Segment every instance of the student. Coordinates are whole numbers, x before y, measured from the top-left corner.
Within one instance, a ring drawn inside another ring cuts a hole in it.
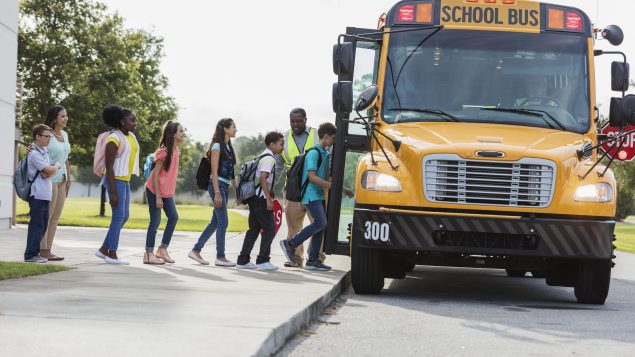
[[[155,166],[146,183],[146,195],[149,209],[150,219],[146,239],[146,250],[143,260],[143,264],[155,264],[174,263],[167,250],[169,245],[176,225],[178,221],[178,215],[175,204],[174,197],[178,173],[180,152],[179,145],[183,141],[185,132],[183,126],[176,122],[168,121],[164,126],[160,144],[154,155]],[[157,230],[161,222],[161,208],[169,219],[163,232],[162,240],[155,257],[154,249]]]
[[[315,146],[316,150],[312,150],[307,153],[305,158],[303,172],[303,182],[308,179],[309,183],[302,199],[302,203],[313,217],[314,222],[307,226],[290,239],[284,239],[279,242],[288,261],[293,261],[296,248],[304,243],[303,242],[311,238],[311,242],[309,248],[309,256],[305,266],[305,270],[319,270],[324,271],[332,269],[318,260],[324,232],[326,226],[325,199],[324,190],[332,188],[329,180],[329,155],[326,148],[334,144],[336,133],[336,127],[331,123],[324,123],[319,126],[318,131],[319,142]],[[351,198],[352,192],[347,188],[343,188],[345,193]],[[318,168],[318,159],[321,155],[320,166]]]
[[[215,266],[232,267],[236,264],[228,260],[225,255],[225,237],[228,224],[228,215],[227,206],[229,190],[230,186],[235,188],[235,181],[234,168],[236,160],[233,148],[230,139],[235,137],[237,131],[235,123],[232,118],[224,118],[218,122],[207,154],[210,158],[211,170],[211,174],[208,189],[209,194],[213,202],[214,208],[212,218],[210,222],[202,233],[192,250],[188,253],[188,257],[204,265],[210,264],[200,254],[205,244],[214,232],[216,232],[216,253]]]
[[[117,265],[128,265],[129,262],[118,257],[116,252],[119,244],[120,231],[129,217],[130,193],[130,179],[133,174],[139,175],[139,145],[133,133],[137,126],[137,119],[134,113],[117,105],[109,105],[102,111],[102,118],[105,124],[114,130],[107,139],[105,158],[106,162],[106,171],[102,181],[108,191],[112,214],[111,222],[107,234],[101,247],[95,254],[99,258],[104,259],[106,263]],[[119,145],[124,145],[124,149],[120,156],[116,156]]]
[[[68,119],[68,115],[64,107],[59,105],[55,105],[49,108],[44,124],[51,128],[53,136],[47,148],[50,157],[53,162],[59,162],[61,166],[59,170],[51,177],[52,183],[52,194],[49,206],[49,216],[47,229],[45,235],[40,244],[40,255],[46,258],[50,261],[60,261],[65,258],[56,255],[51,252],[52,245],[54,240],[58,224],[65,202],[71,182],[69,170],[70,166],[68,158],[71,148],[67,132],[63,130],[67,125]]]
[[[28,225],[27,242],[24,257],[25,262],[43,263],[48,261],[48,259],[40,255],[40,245],[41,241],[44,237],[46,228],[48,224],[49,212],[49,206],[52,194],[52,178],[62,166],[60,162],[53,163],[48,153],[47,147],[53,134],[51,128],[43,124],[38,124],[32,129],[33,141],[32,149],[28,154],[28,177],[33,179],[31,190],[28,200],[30,211],[30,220]]]
[[[270,132],[265,137],[265,142],[266,148],[262,154],[255,173],[256,195],[248,199],[247,203],[249,207],[249,228],[246,234],[240,254],[238,258],[236,268],[243,269],[277,270],[279,268],[270,263],[270,257],[271,245],[274,239],[276,226],[273,213],[273,199],[274,193],[273,188],[275,176],[275,161],[274,156],[278,155],[282,152],[284,145],[284,140],[283,135],[278,132]],[[250,263],[250,255],[256,240],[262,229],[262,234],[259,254],[256,260],[256,264]]]

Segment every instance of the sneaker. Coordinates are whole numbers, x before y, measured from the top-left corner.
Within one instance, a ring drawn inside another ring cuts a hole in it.
[[[290,245],[289,240],[285,239],[280,240],[280,245],[286,258],[288,262],[292,262],[294,261],[295,253],[295,249]]]
[[[307,270],[311,270],[326,271],[331,270],[331,267],[324,264],[318,261],[313,262],[309,261],[307,261],[304,269]]]
[[[302,268],[303,265],[300,263],[292,262],[288,261],[284,263],[285,268],[286,267],[301,268]]]
[[[199,254],[196,254],[196,252],[192,250],[188,253],[188,257],[194,260],[203,265],[209,265],[209,262],[206,260],[202,258],[202,255],[201,257],[199,252]]]
[[[215,266],[226,267],[232,267],[236,266],[236,263],[230,261],[225,258],[217,258],[215,261]]]
[[[119,258],[113,258],[107,257],[104,259],[106,263],[114,265],[129,265],[129,262],[123,259]]]
[[[102,253],[102,252],[98,250],[97,252],[96,250],[95,256],[101,259],[105,260],[108,257]]]
[[[257,267],[254,263],[250,262],[247,263],[242,265],[238,264],[235,265],[235,268],[238,269],[257,269]]]
[[[49,260],[48,259],[39,255],[23,260],[26,262],[37,263],[45,263]]]
[[[256,264],[255,266],[256,266],[258,270],[278,270],[278,267],[274,265],[269,262],[265,262],[265,263]]]

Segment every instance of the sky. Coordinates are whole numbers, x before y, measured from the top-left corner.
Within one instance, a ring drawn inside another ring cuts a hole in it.
[[[178,117],[194,140],[205,142],[209,141],[216,121],[228,116],[235,119],[239,136],[254,135],[272,130],[287,131],[289,124],[289,111],[297,106],[307,110],[308,125],[315,126],[322,122],[335,120],[331,105],[331,86],[337,79],[332,70],[332,46],[348,26],[375,29],[379,15],[387,11],[397,1],[359,0],[327,0],[215,1],[193,0],[166,1],[146,0],[100,0],[112,11],[116,11],[125,18],[126,27],[148,30],[164,38],[165,54],[161,67],[170,84],[167,93],[175,99],[180,108]],[[596,43],[596,49],[625,51],[631,62],[635,60],[635,22],[631,20],[635,3],[629,0],[598,0],[584,0],[553,0],[549,2],[581,8],[599,28],[616,23],[625,31],[625,42],[617,48],[602,40]],[[596,58],[597,94],[602,113],[608,115],[609,98],[620,94],[610,91],[610,63],[620,58],[605,55]]]

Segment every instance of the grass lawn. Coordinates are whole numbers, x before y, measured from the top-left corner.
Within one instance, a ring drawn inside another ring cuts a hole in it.
[[[617,246],[617,250],[630,253],[635,253],[635,225],[617,224],[616,227],[615,232],[617,240],[616,239],[615,245]]]
[[[56,272],[69,270],[73,268],[60,265],[38,264],[34,263],[12,262],[0,262],[0,280],[15,278],[19,278]]]
[[[111,211],[109,205],[106,203],[106,217],[99,217],[99,198],[83,198],[68,198],[65,204],[59,224],[63,226],[108,227],[110,223],[110,217]],[[202,231],[209,222],[212,214],[212,205],[207,206],[199,205],[177,205],[177,210],[179,215],[179,219],[176,229],[182,231]],[[149,215],[147,205],[135,203],[131,203],[130,208],[130,217],[124,228],[128,228],[147,229],[149,221]],[[228,232],[240,232],[248,229],[248,225],[247,218],[230,210]],[[28,223],[29,219],[28,214],[29,210],[28,203],[23,201],[19,200],[17,206],[17,223]],[[160,229],[164,229],[167,219],[163,213]]]

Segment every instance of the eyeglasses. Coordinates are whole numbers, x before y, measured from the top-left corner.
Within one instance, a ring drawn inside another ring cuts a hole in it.
[[[51,138],[52,135],[39,135],[48,139]]]

